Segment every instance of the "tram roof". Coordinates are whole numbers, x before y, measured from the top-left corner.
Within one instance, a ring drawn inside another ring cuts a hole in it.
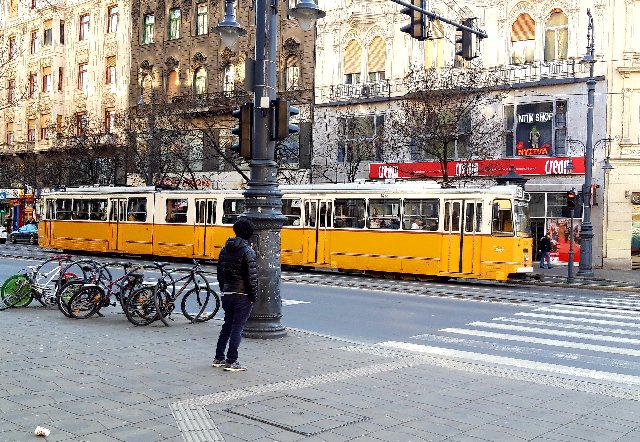
[[[372,193],[382,192],[405,193],[468,194],[482,194],[491,193],[499,195],[517,195],[519,186],[511,185],[497,185],[486,187],[442,188],[438,183],[431,181],[404,181],[392,182],[370,181],[360,181],[352,183],[327,183],[292,185],[282,185],[278,187],[284,192],[299,193],[331,194],[336,193]],[[151,186],[130,187],[126,186],[110,186],[106,187],[88,186],[62,189],[44,193],[44,196],[53,195],[77,194],[92,195],[117,194],[166,193],[194,193],[198,194],[209,193],[234,193],[243,192],[245,189],[225,190],[215,190],[203,189],[199,190],[187,189],[162,189]]]

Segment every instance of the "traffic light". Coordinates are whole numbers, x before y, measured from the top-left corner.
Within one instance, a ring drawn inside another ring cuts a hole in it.
[[[280,98],[274,99],[274,123],[273,140],[282,140],[288,137],[290,134],[299,132],[299,126],[294,124],[290,123],[290,117],[299,114],[299,109],[290,105],[288,101]]]
[[[414,38],[420,41],[426,40],[427,36],[426,17],[424,13],[415,10],[408,7],[404,7],[399,11],[403,14],[409,15],[410,19],[410,23],[402,27],[400,31],[410,34]],[[425,0],[411,0],[411,4],[422,9],[425,9]]]
[[[231,150],[239,154],[243,159],[251,159],[252,134],[253,118],[253,103],[249,102],[242,105],[240,108],[233,111],[232,116],[238,119],[238,125],[232,129],[232,134],[237,135],[238,137],[238,143],[236,143],[231,146]]]
[[[573,191],[568,191],[566,195],[567,205],[566,203],[567,207],[568,207],[572,209],[576,207],[576,202],[577,196],[575,192]]]
[[[468,62],[477,56],[477,36],[468,30],[462,29],[456,37],[455,41],[456,43],[456,55],[461,57]],[[467,18],[461,23],[465,26],[474,29],[476,28],[475,21],[476,23],[476,18]]]

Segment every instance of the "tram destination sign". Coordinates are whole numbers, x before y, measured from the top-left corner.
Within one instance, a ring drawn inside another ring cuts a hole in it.
[[[539,157],[535,158],[517,158],[490,160],[464,161],[452,161],[447,164],[447,175],[451,177],[498,176],[508,173],[511,166],[515,167],[515,172],[521,175],[559,175],[584,174],[585,170],[584,157]],[[410,163],[370,163],[369,179],[408,178],[437,178],[443,176],[441,164],[437,162],[414,162]],[[567,164],[572,161],[574,169],[570,171]]]

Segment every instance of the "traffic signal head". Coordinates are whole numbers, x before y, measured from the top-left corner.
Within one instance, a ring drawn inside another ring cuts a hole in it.
[[[402,27],[400,31],[410,34],[414,38],[420,41],[426,40],[428,36],[426,24],[426,16],[422,12],[406,7],[399,11],[403,14],[409,15],[410,19],[410,23]],[[411,0],[411,4],[422,9],[425,9],[425,0]]]
[[[253,121],[253,103],[245,103],[240,108],[233,111],[232,116],[238,119],[238,125],[232,129],[232,134],[237,135],[239,141],[231,146],[231,150],[239,154],[243,159],[251,159],[252,131]]]
[[[571,208],[575,208],[576,206],[576,202],[577,196],[575,192],[573,191],[569,191],[566,195],[567,203],[567,207]]]
[[[282,140],[288,137],[290,134],[299,132],[299,126],[291,123],[289,118],[299,114],[299,109],[290,105],[288,101],[278,98],[274,102],[274,110],[273,117],[274,121],[273,140]]]
[[[455,40],[456,46],[456,50],[455,54],[468,62],[477,56],[477,36],[468,30],[461,29]],[[474,29],[476,28],[476,18],[467,18],[461,23],[466,27]]]

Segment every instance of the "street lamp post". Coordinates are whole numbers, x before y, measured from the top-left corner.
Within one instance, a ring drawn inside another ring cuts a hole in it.
[[[593,228],[591,222],[591,188],[593,156],[593,113],[595,88],[596,82],[594,76],[594,66],[595,62],[594,49],[594,31],[593,18],[589,9],[587,9],[587,14],[589,18],[588,31],[587,35],[588,39],[587,51],[582,61],[589,64],[589,77],[587,81],[588,100],[587,107],[587,129],[585,151],[585,179],[582,187],[583,203],[583,221],[581,227],[580,260],[577,275],[582,276],[593,276],[592,261]]]
[[[285,327],[281,325],[280,271],[280,231],[285,218],[282,214],[282,195],[277,182],[277,165],[275,161],[275,138],[272,133],[273,113],[273,103],[276,97],[276,57],[278,0],[255,0],[256,31],[254,73],[254,104],[252,132],[252,150],[250,164],[250,178],[244,193],[246,208],[245,216],[254,224],[255,232],[251,242],[257,256],[258,276],[258,296],[244,329],[243,336],[250,338],[278,338],[286,335]],[[235,0],[226,0],[225,18],[215,29],[221,36],[226,33],[224,45],[233,46],[240,35],[246,34],[235,19],[234,9]],[[324,12],[319,10],[312,0],[301,0],[289,13],[297,18],[301,27],[306,31],[311,28],[315,20],[324,16]]]

